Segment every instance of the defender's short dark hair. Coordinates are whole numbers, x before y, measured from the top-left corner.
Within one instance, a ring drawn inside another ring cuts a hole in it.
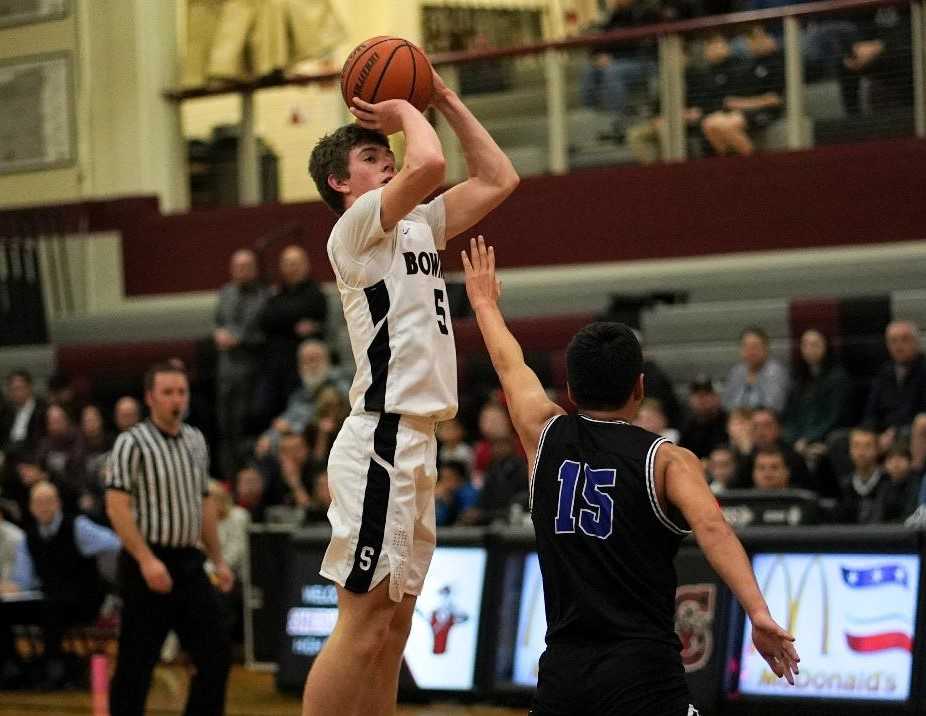
[[[318,142],[312,151],[308,165],[309,172],[323,201],[339,215],[345,212],[343,195],[331,188],[327,178],[332,175],[340,180],[349,178],[348,163],[350,151],[357,146],[372,144],[389,148],[388,138],[380,132],[352,124],[348,124],[325,136]]]
[[[151,391],[155,383],[156,375],[169,373],[182,375],[189,382],[189,377],[187,371],[174,363],[169,361],[163,361],[154,364],[147,370],[144,376],[144,388],[146,392]]]
[[[611,322],[596,322],[585,327],[573,337],[566,351],[567,378],[572,396],[578,407],[595,410],[618,409],[626,404],[642,371],[643,365],[642,349],[633,331],[623,323]]]

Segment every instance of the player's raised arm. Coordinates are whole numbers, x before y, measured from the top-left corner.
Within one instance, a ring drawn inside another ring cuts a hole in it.
[[[378,131],[387,136],[400,131],[405,135],[406,153],[401,170],[386,184],[382,194],[380,214],[383,231],[389,231],[429,195],[445,183],[445,160],[438,136],[422,113],[405,100],[388,100],[372,104],[355,97],[350,111],[357,119],[357,123],[361,126]]]
[[[510,160],[498,146],[492,137],[453,91],[449,89],[435,71],[432,104],[445,118],[461,143],[468,170],[468,179],[450,189],[443,195],[446,213],[446,226],[445,235],[448,240],[470,228],[496,207],[513,192],[519,182],[519,177]]]
[[[657,453],[656,464],[657,484],[661,475],[664,492],[657,487],[657,492],[663,492],[666,501],[679,509],[693,531],[698,543],[711,565],[733,592],[752,622],[753,643],[775,674],[793,685],[799,659],[793,643],[795,638],[782,628],[772,619],[766,602],[759,588],[746,553],[735,534],[724,518],[716,499],[708,486],[700,460],[687,449],[665,444]]]
[[[501,288],[495,273],[494,247],[486,247],[483,236],[470,240],[470,255],[462,251],[467,294],[492,362],[501,382],[514,426],[528,455],[535,454],[540,433],[544,425],[551,417],[565,413],[563,409],[548,398],[536,374],[526,365],[521,347],[507,327],[498,305]]]

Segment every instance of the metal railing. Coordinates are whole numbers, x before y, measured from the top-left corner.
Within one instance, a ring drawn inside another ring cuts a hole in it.
[[[896,135],[926,137],[926,26],[922,0],[832,0],[771,9],[707,17],[508,48],[439,54],[431,58],[449,86],[468,90],[464,99],[513,159],[523,175],[542,173],[562,174],[583,166],[620,163],[640,159],[632,141],[645,134],[657,159],[675,161],[715,150],[704,138],[700,119],[693,122],[686,110],[699,97],[687,84],[689,70],[701,61],[698,49],[706,36],[717,32],[733,36],[760,23],[770,30],[783,53],[784,75],[780,111],[771,114],[771,123],[756,132],[760,149],[800,149],[820,144]],[[262,92],[280,87],[330,84],[338,79],[336,71],[317,74],[230,85],[166,91],[165,97],[178,103],[228,93],[240,95],[239,194],[244,205],[258,202],[258,170],[255,129],[255,103]],[[636,106],[631,123],[611,133],[609,110],[589,106],[584,91],[599,49],[620,61],[626,57],[653,58],[639,64],[646,70],[635,79]],[[855,44],[866,39],[864,32],[852,35],[853,25],[883,28],[886,16],[893,14],[894,33],[869,68],[850,69]],[[448,126],[436,118],[448,154],[448,181],[461,180],[465,166]],[[735,54],[745,54],[743,35],[732,38]],[[339,93],[331,92],[331,101],[341,103]]]

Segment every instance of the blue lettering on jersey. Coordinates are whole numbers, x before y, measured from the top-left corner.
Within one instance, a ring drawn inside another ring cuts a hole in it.
[[[584,472],[585,481],[581,493],[581,498],[584,505],[579,507],[579,528],[588,536],[606,540],[613,532],[613,498],[608,494],[601,491],[602,488],[613,487],[616,483],[616,471],[612,469],[597,469],[566,459],[560,466],[558,477],[560,485],[557,512],[554,525],[556,534],[575,534],[575,512],[580,472]]]

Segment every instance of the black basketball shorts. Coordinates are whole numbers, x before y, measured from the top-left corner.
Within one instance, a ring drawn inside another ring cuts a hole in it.
[[[614,645],[551,645],[540,658],[537,695],[529,716],[697,716],[698,712],[691,704],[689,692],[678,652],[671,646],[648,640],[633,639]]]

